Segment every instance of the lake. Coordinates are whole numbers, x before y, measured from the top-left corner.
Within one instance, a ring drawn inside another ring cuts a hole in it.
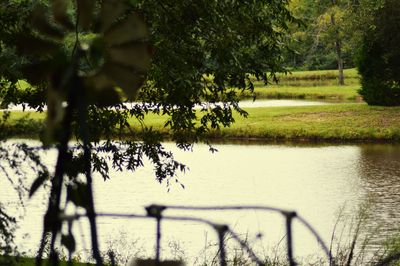
[[[314,226],[324,240],[329,244],[336,221],[341,218],[335,234],[338,238],[342,234],[341,245],[348,243],[351,219],[357,215],[360,206],[366,206],[370,214],[365,223],[364,232],[374,232],[372,241],[368,248],[372,252],[383,239],[398,234],[400,221],[400,146],[385,144],[341,145],[326,145],[214,144],[219,151],[213,154],[209,152],[207,145],[196,145],[193,152],[179,151],[171,142],[164,145],[175,152],[176,159],[188,165],[190,169],[186,174],[181,173],[178,177],[184,188],[173,182],[169,188],[164,184],[159,184],[155,179],[151,165],[147,165],[135,173],[123,172],[112,172],[110,180],[104,181],[97,175],[94,179],[94,189],[97,212],[146,214],[143,207],[155,203],[159,204],[200,206],[223,205],[263,205],[294,210]],[[166,214],[202,217],[220,223],[227,223],[236,232],[254,246],[259,255],[276,253],[276,247],[284,248],[285,226],[281,215],[253,211],[197,212],[189,211],[167,210]],[[100,217],[98,223],[101,247],[104,251],[109,248],[138,250],[140,256],[154,256],[155,224],[152,220],[134,220]],[[162,256],[169,257],[180,256],[200,259],[213,249],[201,250],[217,241],[214,231],[204,225],[192,222],[164,222],[162,226]],[[42,225],[41,219],[45,209],[47,191],[43,190],[26,203],[26,213],[17,232],[17,241],[23,251],[33,254],[36,250],[41,235]],[[295,255],[303,257],[321,255],[319,246],[311,235],[298,223],[294,223],[294,231]],[[80,227],[77,222],[74,227],[80,249],[86,249],[90,247],[87,222],[82,222]],[[11,210],[15,205],[16,197],[5,180],[1,178],[0,202],[8,202]],[[50,165],[54,165],[56,153],[53,149],[42,156]]]

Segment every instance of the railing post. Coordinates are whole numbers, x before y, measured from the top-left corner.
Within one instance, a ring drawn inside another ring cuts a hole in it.
[[[292,225],[293,217],[294,219],[297,215],[296,212],[284,212],[283,215],[285,216],[286,220],[286,230],[287,236],[286,234],[287,242],[287,252],[289,264],[291,266],[296,266],[297,264],[294,259],[293,250],[293,242],[292,229]]]
[[[214,225],[214,227],[217,232],[219,240],[219,244],[220,260],[220,265],[223,266],[227,266],[226,259],[225,242],[224,244],[225,235],[226,233],[229,229],[227,225]]]
[[[147,207],[146,206],[147,215],[156,219],[156,245],[155,256],[156,266],[160,265],[160,260],[161,240],[161,227],[162,213],[166,208],[165,206],[157,205],[151,205]]]

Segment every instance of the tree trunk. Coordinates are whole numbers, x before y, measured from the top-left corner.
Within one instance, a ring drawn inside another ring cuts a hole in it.
[[[340,39],[338,38],[336,41],[335,46],[336,44],[336,49],[338,65],[338,69],[339,73],[338,80],[339,85],[344,85],[344,78],[343,63],[342,52]]]
[[[344,74],[343,67],[342,48],[342,44],[339,32],[339,30],[336,26],[336,24],[335,15],[333,11],[331,14],[331,26],[335,28],[335,44],[337,60],[338,70],[339,73],[338,78],[338,84],[340,85],[344,85]],[[332,4],[333,6],[337,5],[337,1],[336,0],[332,0]]]

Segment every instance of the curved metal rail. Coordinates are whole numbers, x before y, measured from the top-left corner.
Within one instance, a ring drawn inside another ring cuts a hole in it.
[[[207,211],[232,211],[255,210],[267,212],[279,213],[285,217],[287,245],[287,258],[290,266],[298,265],[294,259],[293,248],[292,225],[294,219],[296,219],[305,227],[309,230],[321,247],[327,257],[330,265],[335,266],[336,264],[327,246],[314,228],[302,217],[293,211],[266,206],[247,205],[239,206],[198,206],[166,205],[150,205],[145,207],[147,215],[132,214],[102,213],[97,213],[96,216],[101,217],[109,217],[131,219],[156,219],[156,241],[155,260],[157,265],[160,261],[161,224],[162,220],[179,221],[191,221],[206,224],[215,230],[218,236],[219,244],[220,266],[226,266],[226,254],[224,238],[229,233],[235,241],[238,242],[242,249],[246,251],[251,259],[258,265],[265,265],[248,244],[244,241],[232,230],[225,224],[218,224],[206,219],[188,216],[175,216],[163,215],[167,209],[174,210]],[[77,214],[69,215],[61,214],[60,219],[69,223],[87,216],[87,214]]]

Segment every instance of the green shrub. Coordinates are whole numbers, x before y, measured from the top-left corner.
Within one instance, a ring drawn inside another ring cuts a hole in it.
[[[400,10],[400,1],[396,0],[386,0],[382,6],[376,9],[374,23],[370,28],[370,32],[365,33],[363,39],[363,44],[359,53],[357,62],[359,72],[361,76],[361,83],[362,87],[360,93],[368,104],[373,105],[393,106],[400,105]]]

